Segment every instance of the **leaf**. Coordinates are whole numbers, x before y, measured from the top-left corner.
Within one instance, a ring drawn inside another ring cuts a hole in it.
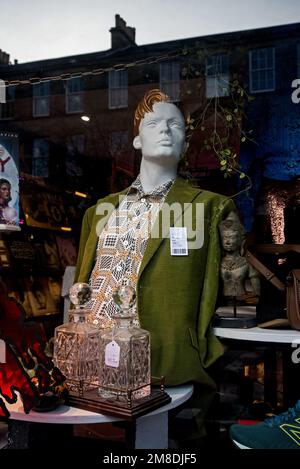
[[[243,172],[241,172],[239,177],[241,178],[239,179],[242,179],[246,177],[246,174]]]
[[[220,163],[222,166],[226,165],[227,163],[227,161],[225,160],[221,160]]]
[[[227,121],[231,121],[232,119],[232,117],[229,113],[227,116],[226,114],[226,119]]]
[[[245,142],[246,140],[247,139],[243,136],[241,139],[241,142]]]

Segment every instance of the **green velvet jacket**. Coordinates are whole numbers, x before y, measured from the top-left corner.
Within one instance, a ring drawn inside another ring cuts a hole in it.
[[[220,252],[218,224],[230,211],[235,209],[232,201],[218,194],[192,187],[187,181],[178,177],[168,194],[165,203],[178,202],[184,211],[184,204],[204,203],[204,245],[198,249],[189,249],[188,256],[170,256],[170,237],[149,238],[140,269],[137,287],[137,301],[138,313],[141,327],[151,332],[152,364],[152,376],[165,376],[167,385],[175,385],[193,380],[209,387],[214,387],[214,383],[204,369],[210,365],[223,353],[222,347],[211,329],[211,322],[215,309],[215,304],[218,292]],[[97,204],[86,211],[83,221],[76,276],[77,281],[88,282],[96,258],[97,233],[105,226],[107,213],[97,215],[96,210],[102,210],[104,203],[111,203],[114,208],[125,191],[100,199]],[[174,216],[170,224],[174,226]]]

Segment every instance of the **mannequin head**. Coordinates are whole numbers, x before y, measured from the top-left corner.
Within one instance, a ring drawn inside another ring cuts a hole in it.
[[[142,102],[139,104],[135,114],[134,129],[136,135],[133,142],[134,148],[142,151],[143,159],[161,163],[170,166],[177,166],[181,156],[186,147],[185,138],[185,125],[184,118],[178,107],[171,103],[166,95],[157,90],[152,90],[145,95]]]

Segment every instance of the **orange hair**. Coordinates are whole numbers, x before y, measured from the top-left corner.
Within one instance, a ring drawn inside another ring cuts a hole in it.
[[[153,111],[153,107],[156,102],[171,102],[169,96],[164,93],[159,89],[154,89],[147,92],[139,103],[136,109],[134,117],[134,136],[137,136],[139,133],[139,128],[141,120],[144,118],[145,114]]]

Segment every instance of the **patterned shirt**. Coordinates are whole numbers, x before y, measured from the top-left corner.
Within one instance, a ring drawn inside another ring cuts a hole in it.
[[[103,319],[112,318],[119,310],[113,299],[113,293],[122,285],[130,285],[136,290],[139,270],[151,231],[161,206],[174,181],[170,180],[148,193],[144,192],[139,175],[128,190],[126,195],[111,215],[105,227],[98,237],[96,262],[90,277],[90,285],[93,291],[92,298],[87,306],[90,311],[89,320],[100,325]],[[138,326],[136,303],[131,311],[136,317],[134,322]]]

